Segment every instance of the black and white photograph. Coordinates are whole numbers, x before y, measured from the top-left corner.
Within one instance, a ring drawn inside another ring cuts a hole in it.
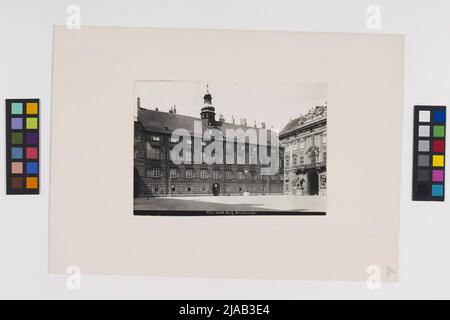
[[[258,83],[207,81],[177,81],[135,80],[134,149],[134,215],[177,215],[325,215],[327,194],[327,83]]]

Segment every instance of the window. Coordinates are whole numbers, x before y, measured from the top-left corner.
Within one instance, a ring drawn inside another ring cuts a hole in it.
[[[304,158],[302,155],[300,158],[300,164],[304,164]]]
[[[169,150],[171,150],[169,154],[170,154],[170,160],[174,162],[180,162],[182,158],[179,153],[172,153],[172,148]]]
[[[315,138],[313,135],[311,138],[311,145],[314,146],[315,144]]]
[[[170,171],[170,178],[177,178],[177,169],[173,168],[171,168]]]
[[[243,180],[244,178],[244,172],[240,171],[238,171],[238,178],[239,180]]]
[[[293,165],[296,166],[297,164],[297,155],[293,155]]]
[[[298,147],[296,142],[294,142],[293,145],[293,150],[297,150],[297,146]]]
[[[228,154],[234,152],[234,145],[228,142],[226,144],[226,153]]]
[[[244,164],[246,162],[246,158],[245,145],[241,144],[238,144],[237,151],[237,163],[240,164]]]
[[[175,192],[176,188],[175,190],[175,185],[171,185],[171,191],[174,192]]]
[[[191,150],[186,150],[186,151],[184,155],[184,160],[186,163],[190,163],[191,162],[192,154]]]
[[[255,146],[251,147],[250,146],[249,153],[249,163],[252,164],[257,164],[258,159],[257,152],[257,147],[253,147]]]
[[[226,179],[232,179],[233,178],[233,174],[231,170],[227,170],[226,173]]]
[[[202,169],[201,172],[201,178],[203,179],[207,179],[208,177],[208,171],[204,169]]]
[[[188,187],[187,190],[187,192],[191,192],[191,187]]]
[[[160,177],[161,173],[161,171],[159,167],[153,167],[155,168],[147,169],[146,174],[147,177],[158,178]]]
[[[221,174],[220,170],[215,170],[213,171],[214,179],[219,179],[221,178]]]
[[[304,149],[304,141],[302,141],[304,140],[300,141],[299,147],[301,148],[299,149]]]
[[[322,143],[325,144],[327,143],[327,135],[323,135],[322,138]]]
[[[154,188],[154,193],[158,193],[159,192],[159,188],[158,185],[155,185]]]
[[[146,158],[148,159],[159,160],[160,158],[161,152],[160,154],[160,149],[156,147],[152,147],[149,142],[148,144],[147,142],[146,147]]]
[[[285,166],[288,167],[289,167],[290,163],[289,158],[286,158],[285,161]]]
[[[327,160],[327,153],[325,150],[323,153],[323,162],[326,162]]]
[[[185,175],[186,173],[186,178],[190,179],[193,178],[193,170],[191,169],[186,169]]]
[[[161,141],[161,137],[159,136],[151,136],[151,141]]]
[[[256,180],[257,176],[255,172],[250,172],[250,179],[252,180]]]

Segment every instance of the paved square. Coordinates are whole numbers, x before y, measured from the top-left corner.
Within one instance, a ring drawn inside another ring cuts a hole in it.
[[[288,195],[252,195],[248,196],[215,196],[177,197],[148,197],[138,198],[134,200],[134,211],[151,211],[149,210],[163,211],[245,211],[249,212],[254,211],[270,211],[293,212],[300,212],[304,213],[313,212],[326,212],[326,196],[310,196]]]

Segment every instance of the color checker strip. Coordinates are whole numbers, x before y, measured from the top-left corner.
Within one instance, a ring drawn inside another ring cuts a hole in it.
[[[39,170],[40,172],[39,159],[39,99],[6,99],[6,158],[7,194],[39,194]]]
[[[413,176],[413,200],[418,201],[444,201],[445,189],[445,146],[446,124],[446,106],[415,106],[414,121]]]

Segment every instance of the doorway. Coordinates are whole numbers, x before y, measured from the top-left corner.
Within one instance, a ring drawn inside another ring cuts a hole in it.
[[[214,183],[212,188],[213,194],[214,196],[218,196],[220,193],[220,184],[218,183]]]
[[[318,175],[317,171],[313,171],[308,173],[308,194],[311,195],[317,195],[319,194]]]

